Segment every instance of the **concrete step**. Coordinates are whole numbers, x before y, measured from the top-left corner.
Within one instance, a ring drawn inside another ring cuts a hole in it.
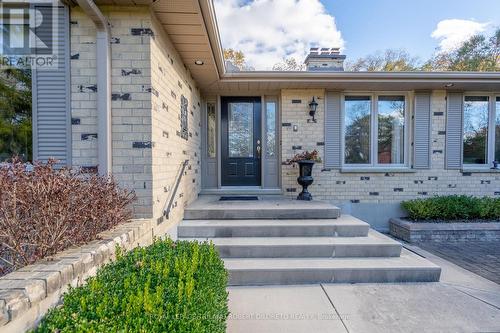
[[[369,224],[351,216],[347,215],[342,215],[336,219],[313,219],[293,220],[287,219],[275,220],[186,220],[180,223],[178,227],[178,237],[193,238],[239,237],[316,237],[320,236],[325,237],[359,237],[368,235]]]
[[[229,285],[235,286],[240,285],[279,285],[325,283],[373,283],[396,282],[435,282],[439,281],[441,269],[429,261],[404,249],[400,257],[378,258],[304,258],[297,259],[293,258],[224,258],[225,266],[229,272]]]
[[[371,232],[367,237],[244,237],[214,238],[210,240],[217,248],[222,258],[302,258],[315,257],[320,258],[343,257],[396,257],[400,255],[402,246],[399,242],[375,232]],[[184,238],[183,240],[203,242],[208,238]]]
[[[199,197],[197,201],[187,207],[184,213],[184,220],[243,219],[330,219],[340,217],[340,208],[326,202],[318,201],[298,201],[290,198],[278,196],[259,196],[259,200],[253,201],[220,201],[220,196],[212,195],[205,195]]]

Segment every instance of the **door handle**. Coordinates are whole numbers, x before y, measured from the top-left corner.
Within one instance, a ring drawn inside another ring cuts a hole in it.
[[[260,157],[261,153],[261,147],[259,145],[256,147],[257,153],[257,157],[261,158]]]

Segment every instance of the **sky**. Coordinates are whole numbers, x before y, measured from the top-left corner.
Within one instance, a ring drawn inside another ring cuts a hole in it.
[[[214,0],[219,28],[223,47],[240,50],[245,53],[248,64],[258,70],[270,70],[274,64],[292,56],[301,63],[307,54],[310,47],[340,47],[349,61],[387,49],[405,49],[412,55],[424,61],[437,52],[450,50],[476,33],[491,34],[500,24],[500,0]]]

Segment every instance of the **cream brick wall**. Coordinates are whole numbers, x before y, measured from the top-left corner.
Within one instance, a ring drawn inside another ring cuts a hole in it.
[[[154,18],[152,27],[155,37],[151,42],[151,58],[152,88],[155,92],[152,96],[152,134],[154,143],[152,168],[153,180],[154,217],[161,216],[165,203],[173,191],[177,175],[183,161],[189,160],[177,192],[170,220],[179,221],[182,217],[183,208],[197,197],[201,184],[200,138],[201,128],[201,101],[200,93],[168,37],[158,21]],[[181,138],[180,134],[181,126],[180,122],[181,114],[181,95],[188,99],[188,139]]]
[[[136,217],[161,218],[164,204],[171,192],[180,162],[186,159],[190,160],[176,198],[176,209],[171,220],[178,221],[187,202],[197,195],[200,183],[199,172],[200,94],[190,76],[161,27],[153,18],[148,7],[133,7],[109,6],[100,8],[111,24],[112,46],[112,154],[113,174],[123,187],[134,190],[137,196],[134,211]],[[71,44],[72,136],[73,165],[94,169],[97,165],[96,62],[95,28],[92,21],[76,6],[71,11]],[[189,100],[189,126],[190,136],[187,141],[176,135],[180,130],[180,98],[182,94]]]
[[[96,84],[96,32],[94,24],[78,8],[71,10],[71,102],[72,130],[72,164],[80,166],[89,167],[97,165],[97,141],[95,136],[97,132],[96,93],[95,94]]]
[[[342,173],[337,170],[330,170],[324,169],[323,164],[315,164],[313,172],[314,182],[310,189],[314,197],[318,199],[330,200],[338,204],[346,203],[350,204],[367,203],[392,203],[407,199],[449,194],[465,194],[481,196],[500,196],[500,175],[490,173],[463,173],[457,170],[444,170],[445,143],[446,95],[445,91],[434,91],[431,98],[432,128],[432,148],[431,170],[417,170],[413,173]],[[282,157],[283,161],[304,150],[318,149],[322,158],[324,154],[324,102],[325,92],[321,90],[283,90],[281,95],[282,101],[282,123],[291,123],[291,126],[282,126]],[[288,195],[295,196],[300,192],[300,187],[296,181],[298,174],[298,167],[282,165],[282,179],[284,192]],[[320,99],[316,118],[318,123],[307,123],[308,115],[308,105],[313,95]],[[293,125],[298,125],[298,132],[293,132]],[[293,100],[301,100],[301,103],[292,103]],[[302,149],[291,149],[300,145]]]

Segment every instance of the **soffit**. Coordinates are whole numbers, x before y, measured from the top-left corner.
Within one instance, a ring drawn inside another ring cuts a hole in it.
[[[94,2],[98,5],[120,5],[124,6],[125,5],[129,6],[140,5],[149,5],[153,3],[155,1],[151,0],[94,0]],[[76,1],[72,1],[75,2],[76,4]]]
[[[185,65],[190,71],[193,78],[202,91],[219,79],[219,75],[223,70],[220,65],[217,67],[214,55],[222,52],[220,47],[214,52],[211,45],[220,45],[218,33],[215,20],[213,5],[211,1],[203,0],[158,0],[154,1],[150,0],[94,0],[97,5],[118,5],[122,6],[149,5],[151,9],[167,33]],[[203,9],[207,18],[211,22],[206,24],[202,11]],[[195,60],[200,60],[205,63],[200,66],[195,64]],[[212,30],[209,34],[207,27]],[[211,44],[210,38],[214,39]]]
[[[211,45],[207,28],[200,4],[198,0],[158,0],[152,4],[151,8],[169,36],[185,65],[190,71],[192,76],[202,91],[213,83],[219,79],[219,72]],[[195,60],[201,60],[204,64],[200,66],[195,64]],[[202,7],[208,5],[202,1]]]

